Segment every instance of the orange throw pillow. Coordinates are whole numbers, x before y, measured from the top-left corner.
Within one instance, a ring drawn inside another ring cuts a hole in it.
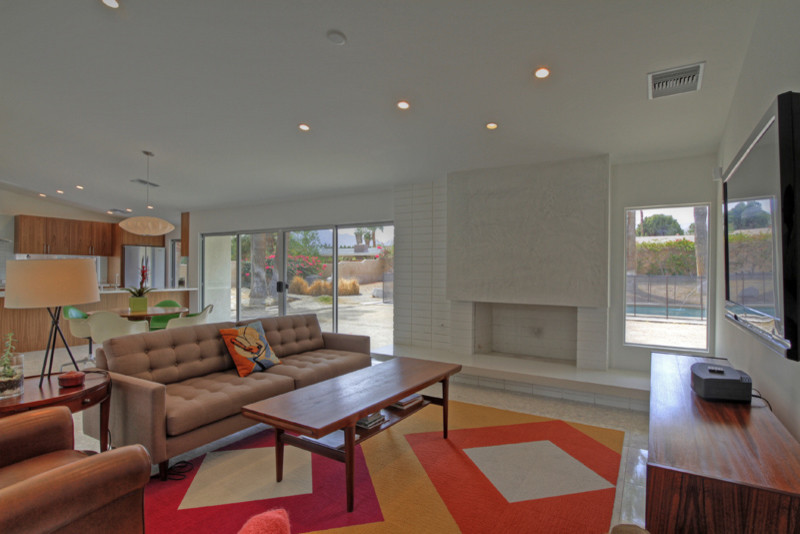
[[[275,356],[268,343],[261,322],[255,322],[244,326],[233,329],[221,329],[220,331],[229,352],[236,366],[239,376],[243,377],[255,372],[265,371],[270,367],[282,362]]]

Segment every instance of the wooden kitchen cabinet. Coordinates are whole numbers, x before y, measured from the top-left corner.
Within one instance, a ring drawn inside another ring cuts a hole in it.
[[[21,254],[57,254],[107,256],[113,255],[113,223],[43,217],[39,216],[17,215],[15,219],[15,231],[14,252]]]

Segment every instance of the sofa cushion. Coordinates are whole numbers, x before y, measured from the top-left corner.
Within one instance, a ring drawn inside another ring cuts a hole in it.
[[[241,412],[242,406],[276,395],[294,390],[294,381],[288,377],[269,373],[253,373],[245,377],[239,377],[235,369],[223,372],[211,373],[205,376],[195,377],[176,383],[166,385],[166,427],[168,436],[176,436]]]
[[[275,356],[267,342],[263,328],[260,322],[256,321],[247,325],[236,328],[221,329],[220,331],[232,359],[240,376],[246,376],[253,372],[265,371],[270,367],[282,362]]]
[[[200,377],[234,368],[219,331],[224,328],[233,328],[232,322],[199,325],[189,328],[170,329],[109,339],[103,343],[108,370],[114,372],[165,384],[173,383],[195,377]]]
[[[348,373],[371,365],[371,358],[368,354],[326,349],[321,349],[288,356],[282,359],[282,365],[273,367],[268,370],[268,374],[277,374],[290,377],[294,380],[295,388],[299,388]]]
[[[323,348],[324,344],[321,329],[316,315],[312,314],[299,315],[265,318],[260,319],[266,335],[267,340],[275,355],[282,360],[285,356]],[[239,325],[246,323],[240,322]]]

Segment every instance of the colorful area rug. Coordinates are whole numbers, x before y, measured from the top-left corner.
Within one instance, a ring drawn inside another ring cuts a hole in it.
[[[442,439],[442,409],[432,405],[363,443],[356,451],[354,511],[347,514],[344,464],[286,446],[284,481],[275,483],[274,434],[271,428],[192,460],[193,469],[184,480],[152,480],[146,488],[145,503],[146,530],[149,534],[212,533],[235,533],[250,516],[275,508],[287,509],[294,533],[318,532],[350,534],[383,533],[483,533],[490,532],[585,533],[607,533],[611,522],[624,432],[451,401],[449,440]]]

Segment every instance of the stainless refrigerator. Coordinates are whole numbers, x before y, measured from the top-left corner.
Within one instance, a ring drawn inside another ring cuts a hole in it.
[[[158,288],[166,288],[166,256],[164,247],[138,246],[127,245],[123,247],[122,265],[124,285],[126,287],[139,287],[140,279],[140,271],[143,263],[146,263],[148,270],[148,278],[146,284],[147,287]]]

